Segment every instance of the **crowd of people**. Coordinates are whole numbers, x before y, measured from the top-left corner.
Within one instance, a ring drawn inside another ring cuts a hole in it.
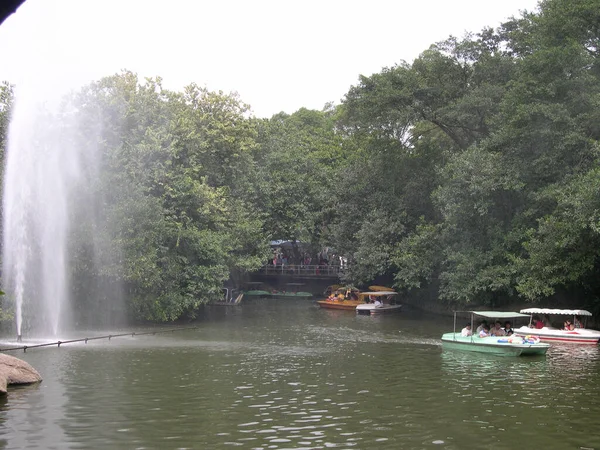
[[[486,320],[482,320],[480,324],[477,328],[475,332],[476,336],[483,337],[493,336],[496,337],[512,336],[514,333],[511,322],[507,321],[502,325],[501,321],[496,321],[491,327]],[[461,336],[472,336],[473,334],[470,323],[467,323],[465,327],[461,331]]]
[[[485,320],[482,320],[480,324],[475,331],[475,335],[481,337],[486,337],[491,336],[496,337],[511,336],[514,332],[510,321],[506,321],[503,326],[501,322],[497,321],[491,325]],[[536,329],[541,329],[545,327],[551,327],[550,320],[546,314],[541,320],[538,316],[533,316],[530,326]],[[573,331],[579,328],[583,328],[580,319],[576,316],[573,321],[567,320],[563,323],[563,330],[568,331]],[[472,336],[471,324],[467,323],[465,327],[461,331],[461,336]]]
[[[548,315],[545,315],[542,320],[538,316],[534,316],[532,319],[531,325],[533,328],[540,329],[545,327],[552,328]],[[563,322],[563,330],[569,331],[573,331],[580,328],[583,328],[580,318],[581,317],[575,316],[573,322],[567,319],[567,320]]]
[[[358,294],[359,292],[358,290],[349,288],[340,288],[335,290],[327,297],[327,301],[334,301],[341,302],[349,300],[353,301],[357,301],[359,298]]]
[[[280,267],[301,268],[311,266],[316,266],[324,268],[331,267],[338,269],[344,268],[347,263],[345,258],[338,255],[326,249],[313,256],[307,252],[303,251],[296,255],[294,253],[291,249],[286,249],[278,247],[273,250],[273,258],[267,263],[275,267]]]
[[[548,315],[545,315],[542,320],[537,316],[532,317],[531,325],[533,328],[540,329],[544,327],[550,327],[550,321]]]

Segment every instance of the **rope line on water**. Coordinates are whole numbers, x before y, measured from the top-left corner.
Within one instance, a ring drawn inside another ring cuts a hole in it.
[[[200,327],[186,327],[182,328],[179,328],[146,332],[139,333],[133,332],[118,334],[113,334],[104,336],[90,337],[61,341],[60,340],[55,342],[39,344],[5,348],[0,348],[0,352],[23,350],[25,353],[28,349],[35,348],[54,346],[60,347],[62,344],[66,344],[82,342],[87,343],[93,340],[107,339],[110,341],[112,338],[128,336],[135,337],[135,336],[152,335],[171,332],[196,329]]]

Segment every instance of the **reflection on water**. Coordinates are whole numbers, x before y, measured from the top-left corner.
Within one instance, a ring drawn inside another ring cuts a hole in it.
[[[487,431],[490,439],[499,440],[508,432],[526,436],[538,442],[554,447],[558,441],[569,447],[600,448],[600,439],[595,426],[600,391],[598,387],[599,347],[565,345],[552,345],[546,357],[520,358],[496,357],[491,355],[460,352],[443,351],[441,356],[446,386],[451,394],[450,402],[470,408],[477,404],[476,412],[471,420]]]
[[[430,448],[464,449],[482,445],[503,448],[539,446],[600,449],[600,435],[595,426],[600,407],[598,347],[553,346],[545,358],[510,358],[441,349],[439,337],[451,327],[451,319],[405,313],[384,317],[357,316],[352,312],[319,310],[310,301],[270,300],[246,304],[239,308],[209,310],[197,329],[162,335],[117,339],[110,341],[16,353],[40,370],[45,379],[41,385],[12,391],[0,408],[0,436],[3,448],[155,448],[307,448],[413,449]]]

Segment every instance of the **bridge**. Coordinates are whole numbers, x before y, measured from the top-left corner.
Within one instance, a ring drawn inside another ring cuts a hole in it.
[[[292,264],[286,265],[273,265],[269,264],[263,266],[258,270],[249,274],[249,278],[244,284],[246,288],[252,285],[258,285],[263,284],[263,286],[280,291],[305,291],[310,292],[318,298],[327,286],[340,283],[340,276],[344,274],[344,270],[341,266]]]
[[[296,265],[292,264],[288,265],[278,265],[276,266],[268,264],[260,268],[257,272],[259,274],[270,277],[279,277],[304,279],[321,279],[338,280],[345,270],[339,265]]]

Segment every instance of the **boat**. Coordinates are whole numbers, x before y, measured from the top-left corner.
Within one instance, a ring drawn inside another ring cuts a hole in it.
[[[298,288],[305,285],[305,283],[287,283],[287,287],[285,291],[273,291],[270,296],[281,298],[291,298],[308,299],[313,297],[312,293],[304,291],[298,291]]]
[[[458,311],[454,313],[454,332],[442,334],[442,346],[447,349],[468,351],[508,356],[545,355],[550,345],[542,342],[537,338],[528,334],[524,337],[514,335],[506,337],[480,337],[476,335],[467,336],[463,336],[460,331],[456,332],[457,314],[470,314],[470,320],[471,330],[473,330],[474,316],[495,320],[509,319],[521,317],[528,317],[527,314],[512,312],[484,311]]]
[[[246,288],[243,292],[245,297],[260,298],[270,297],[272,295],[270,291],[263,289],[258,289],[263,287],[264,283],[260,282],[246,282]]]
[[[382,286],[377,285],[373,285],[368,287],[369,291],[390,291],[395,292],[393,288]]]
[[[572,309],[526,308],[519,312],[529,315],[530,319],[529,325],[523,326],[515,330],[515,334],[522,336],[527,335],[537,336],[540,340],[550,342],[561,342],[568,343],[597,345],[600,340],[600,331],[586,328],[575,328],[572,330],[560,329],[549,326],[548,322],[540,328],[536,328],[533,323],[533,319],[535,315],[542,317],[549,315],[562,315],[573,319],[574,324],[579,322],[578,317],[583,318],[591,317],[592,315],[589,311],[578,309]],[[585,326],[585,324],[578,323]]]
[[[262,298],[271,296],[271,292],[266,291],[262,290],[247,290],[249,291],[244,291],[244,295],[248,297],[255,297]]]
[[[357,314],[371,315],[375,315],[395,312],[399,312],[403,306],[397,303],[398,294],[395,291],[374,291],[370,292],[362,292],[358,295],[364,302],[355,307]]]
[[[272,297],[283,298],[294,298],[307,299],[312,298],[313,294],[309,292],[297,291],[299,292],[279,291],[275,291],[270,294]]]
[[[360,298],[360,292],[355,288],[345,288],[343,287],[336,290],[324,300],[321,300],[317,302],[321,308],[344,310],[350,310],[354,311],[358,305],[364,303],[364,300]]]

